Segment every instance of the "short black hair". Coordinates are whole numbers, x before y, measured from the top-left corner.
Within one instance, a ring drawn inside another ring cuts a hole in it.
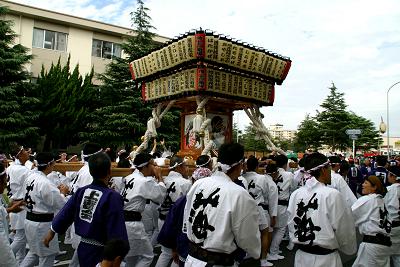
[[[380,155],[376,156],[376,162],[378,166],[385,166],[387,162],[387,157],[383,155]]]
[[[331,156],[328,158],[331,164],[340,164],[341,162],[340,158],[337,156]]]
[[[276,162],[278,168],[281,167],[282,167],[288,163],[288,157],[285,155],[280,154],[274,157],[276,158],[274,159]]]
[[[51,162],[52,161],[54,160],[54,156],[53,153],[47,152],[38,152],[35,158],[38,164],[38,170],[41,171],[45,170],[48,165],[47,164]],[[46,164],[45,166],[39,166],[43,164]]]
[[[119,255],[123,260],[125,256],[126,256],[130,249],[129,244],[126,240],[118,239],[112,239],[108,241],[107,241],[104,247],[103,254],[103,259],[109,261],[115,260]]]
[[[299,161],[298,163],[299,167],[304,167],[304,165],[305,159],[307,155],[306,154],[304,155],[303,156]]]
[[[140,153],[136,155],[134,159],[134,165],[138,166],[144,163],[146,163],[153,159],[151,155],[148,153]],[[139,170],[143,168],[144,167],[141,167],[137,169],[139,169]]]
[[[246,162],[246,166],[248,171],[255,171],[257,168],[259,164],[259,162],[257,158],[255,157],[249,157]]]
[[[206,167],[202,165],[205,165],[210,162],[210,156],[206,155],[201,155],[197,158],[196,163],[196,165],[199,166]]]
[[[306,157],[304,167],[306,171],[307,171],[320,165],[324,163],[328,160],[326,156],[318,152],[313,152],[315,153],[310,154]],[[319,178],[321,169],[320,169],[309,172],[311,175],[317,178]]]
[[[222,144],[218,151],[218,161],[224,164],[231,165],[238,162],[243,159],[244,155],[244,148],[241,144],[235,143],[225,143],[227,144]]]
[[[130,162],[128,158],[129,157],[129,153],[125,152],[124,152],[119,155],[119,162],[117,163],[117,167],[120,168],[130,168],[131,166]]]
[[[83,148],[83,154],[86,155],[90,155],[95,153],[101,150],[103,148],[97,143],[86,143]],[[91,156],[87,157],[83,157],[84,162],[85,161],[89,161],[89,160]]]
[[[185,160],[181,157],[177,156],[173,156],[170,160],[170,167],[172,167],[176,164],[180,164]]]
[[[91,156],[88,163],[89,165],[89,171],[92,176],[94,180],[100,180],[106,177],[110,171],[111,167],[111,161],[109,156],[105,153],[101,152]]]
[[[268,163],[265,168],[265,171],[267,174],[271,174],[277,171],[278,169],[278,168],[275,161],[272,161],[268,162]]]

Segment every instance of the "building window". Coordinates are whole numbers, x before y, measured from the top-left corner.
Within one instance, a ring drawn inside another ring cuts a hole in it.
[[[33,47],[51,49],[51,50],[66,51],[67,45],[67,34],[65,33],[56,32],[42,29],[34,28],[33,33],[33,40],[32,45]]]
[[[99,40],[93,39],[92,48],[92,56],[110,59],[116,57],[120,58],[121,56],[121,45],[110,42]]]

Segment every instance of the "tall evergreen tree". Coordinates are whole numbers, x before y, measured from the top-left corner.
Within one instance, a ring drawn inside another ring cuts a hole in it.
[[[316,119],[318,123],[318,130],[320,134],[322,143],[327,145],[334,150],[339,149],[344,150],[348,145],[348,137],[345,132],[347,128],[350,119],[349,114],[346,110],[346,104],[344,98],[344,93],[339,92],[336,86],[332,82],[332,86],[328,89],[330,89],[330,93],[324,101],[320,106],[323,110],[321,112],[317,111]]]
[[[145,133],[147,120],[151,115],[151,111],[152,107],[144,104],[141,98],[141,91],[136,81],[133,81],[129,70],[129,63],[134,60],[143,56],[159,45],[152,40],[156,35],[150,31],[155,29],[151,24],[151,17],[148,15],[149,9],[145,7],[143,1],[138,0],[136,12],[131,12],[131,17],[132,27],[135,29],[125,42],[121,45],[126,58],[116,58],[108,65],[104,74],[99,76],[103,84],[99,89],[100,91],[101,106],[94,111],[90,116],[90,123],[87,124],[87,129],[80,133],[81,137],[92,141],[96,141],[104,145],[117,147],[118,146],[124,146],[129,147],[133,144],[139,144],[141,136]],[[162,125],[158,131],[161,138],[165,138],[167,144],[177,150],[179,143],[179,136],[180,132],[175,129],[179,123],[179,117],[177,111],[171,111],[163,119]],[[170,122],[166,124],[163,122]]]
[[[372,122],[369,120],[357,115],[353,112],[346,110],[346,104],[344,98],[344,94],[339,92],[333,83],[330,89],[330,93],[320,106],[324,109],[320,112],[317,111],[317,115],[314,117],[307,115],[300,125],[298,131],[296,139],[296,150],[300,151],[308,148],[317,149],[324,145],[334,150],[338,149],[343,151],[352,146],[352,142],[346,133],[345,133],[347,129],[361,129],[362,133],[356,143],[357,146],[365,150],[378,147],[379,143],[382,141],[377,130]]]
[[[24,66],[32,60],[32,55],[28,55],[29,49],[19,44],[15,44],[16,33],[12,29],[12,21],[4,19],[9,10],[5,6],[0,6],[0,148],[7,151],[9,145],[15,142],[29,146],[34,146],[39,140],[38,129],[34,124],[39,114],[35,112],[33,107],[37,106],[39,101],[34,96],[34,91],[35,85],[29,82],[30,77]]]
[[[52,64],[48,72],[43,67],[40,75],[37,80],[38,88],[38,95],[41,101],[43,112],[40,117],[39,125],[41,126],[41,134],[45,137],[44,150],[64,148],[70,145],[76,145],[79,141],[78,135],[79,131],[85,127],[87,115],[97,106],[98,98],[96,89],[92,82],[93,70],[83,78],[79,73],[79,65],[76,65],[71,74],[70,70],[70,57],[65,66],[61,66],[60,58],[56,65]]]
[[[304,120],[299,124],[297,135],[296,133],[295,146],[297,151],[304,151],[309,148],[314,150],[318,149],[321,145],[321,138],[320,133],[318,129],[318,124],[316,120],[308,114],[307,114]]]

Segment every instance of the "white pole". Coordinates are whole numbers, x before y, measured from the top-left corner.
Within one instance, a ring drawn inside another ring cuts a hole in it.
[[[354,160],[356,156],[355,151],[355,139],[353,139],[353,158]]]
[[[390,158],[389,153],[390,153],[389,144],[389,98],[388,100],[389,91],[396,85],[400,83],[400,81],[395,83],[387,90],[387,156],[388,160]]]

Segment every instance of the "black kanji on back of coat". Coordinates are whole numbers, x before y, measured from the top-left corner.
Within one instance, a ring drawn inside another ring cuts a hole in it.
[[[296,230],[294,234],[300,242],[305,242],[310,241],[309,245],[312,245],[315,238],[315,231],[320,231],[321,227],[314,225],[312,219],[307,216],[307,212],[311,209],[316,210],[318,209],[318,200],[319,199],[315,198],[316,194],[315,192],[309,201],[306,206],[302,199],[297,205],[297,214],[296,212],[297,217],[294,218],[295,225],[294,226]]]
[[[275,184],[277,185],[278,193],[279,194],[283,191],[278,183],[283,183],[283,179],[282,175],[278,174],[280,175],[277,177],[277,180],[274,180]]]
[[[248,185],[248,190],[250,195],[255,199],[257,198],[257,194],[253,193],[251,189],[255,189],[255,185],[254,180],[251,180],[249,184]]]
[[[33,207],[36,203],[33,201],[31,196],[30,193],[33,190],[34,186],[34,181],[33,179],[29,185],[27,185],[26,190],[25,198],[24,199],[26,203],[26,207],[32,212]]]
[[[126,197],[128,193],[127,191],[128,189],[132,189],[134,185],[134,178],[133,178],[127,182],[125,180],[125,185],[123,191],[122,189],[121,195],[123,198],[124,202],[129,202],[129,201]]]
[[[207,238],[207,231],[214,231],[215,227],[209,224],[208,219],[207,213],[205,213],[205,208],[209,205],[214,208],[218,207],[219,201],[220,196],[216,194],[220,191],[220,188],[216,188],[206,199],[203,194],[203,190],[196,194],[190,213],[189,219],[188,219],[191,224],[192,222],[192,229],[194,236],[198,239],[203,241],[198,244],[202,245],[205,238]]]
[[[388,233],[392,232],[391,231],[391,223],[388,219],[388,212],[385,206],[384,206],[382,211],[381,207],[379,210],[380,216],[379,226],[380,228],[385,230]]]

